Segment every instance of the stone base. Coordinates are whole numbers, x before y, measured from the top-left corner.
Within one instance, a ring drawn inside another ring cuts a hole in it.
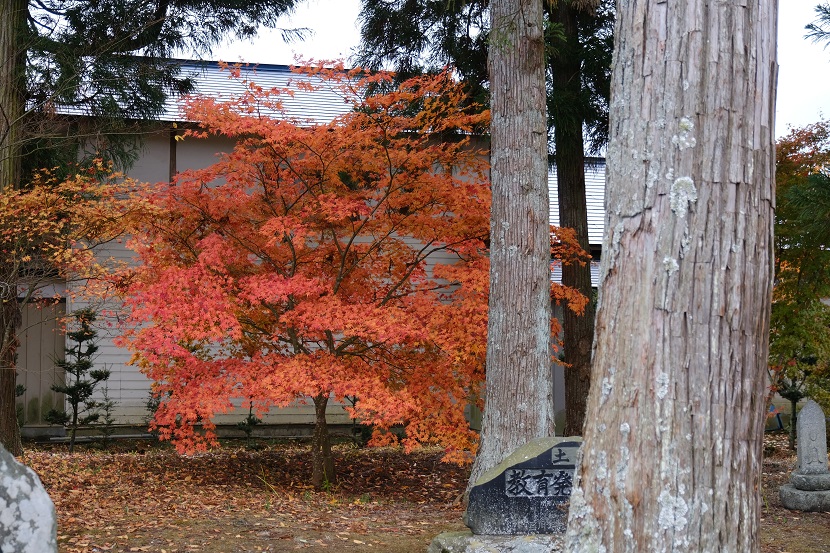
[[[820,491],[814,491],[800,490],[791,484],[787,484],[779,487],[779,493],[781,501],[784,507],[794,510],[817,512],[830,512],[830,490]]]
[[[807,491],[823,491],[830,490],[830,473],[812,474],[804,474],[797,471],[791,474],[790,482],[796,489]]]
[[[428,553],[563,553],[564,536],[560,534],[540,535],[508,536],[475,535],[468,531],[449,532],[441,534],[434,539],[428,549]]]

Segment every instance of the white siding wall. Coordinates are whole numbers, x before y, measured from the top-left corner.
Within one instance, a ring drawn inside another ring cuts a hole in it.
[[[588,221],[589,243],[597,246],[601,245],[604,231],[604,196],[605,174],[605,161],[597,160],[586,161],[585,167],[586,189],[586,199],[588,214]],[[556,169],[554,166],[549,172],[548,179],[550,218],[551,225],[559,225],[558,194],[558,188],[556,178]]]
[[[136,162],[128,173],[130,177],[140,182],[156,183],[169,180],[170,153],[170,144],[169,131],[162,129],[145,137],[141,153]]]
[[[17,353],[17,383],[25,386],[26,391],[16,402],[18,410],[22,413],[23,425],[34,426],[45,425],[44,415],[54,407],[60,408],[63,401],[63,394],[57,394],[51,391],[51,386],[58,383],[58,372],[55,368],[55,361],[64,357],[64,342],[59,320],[64,313],[65,304],[61,303],[42,307],[30,303],[24,308],[21,328],[18,334],[21,343]]]
[[[118,424],[143,424],[146,413],[145,406],[149,390],[149,380],[134,367],[126,366],[129,356],[128,352],[115,346],[114,339],[117,335],[117,322],[114,317],[105,317],[103,314],[109,311],[117,312],[119,307],[118,302],[92,303],[83,299],[69,297],[67,301],[67,312],[71,313],[84,308],[91,307],[99,313],[95,326],[98,332],[97,343],[99,349],[95,361],[96,368],[106,368],[112,372],[109,380],[99,385],[95,395],[100,400],[103,387],[107,388],[109,398],[116,402],[116,418]],[[130,263],[134,263],[134,253],[126,247],[125,240],[102,245],[97,252],[99,259]],[[67,342],[67,347],[73,345]]]

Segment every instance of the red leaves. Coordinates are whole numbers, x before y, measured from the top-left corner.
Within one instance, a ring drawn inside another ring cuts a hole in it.
[[[786,188],[794,179],[798,179],[826,168],[830,162],[830,121],[821,121],[796,129],[791,129],[788,135],[778,140],[776,144],[776,157],[777,161],[776,174],[777,186]]]
[[[132,315],[126,335],[139,365],[154,380],[163,403],[154,420],[164,438],[175,440],[184,451],[202,447],[212,439],[210,417],[229,408],[231,397],[252,398],[261,409],[310,395],[357,396],[352,415],[379,429],[375,442],[397,440],[384,430],[406,424],[405,448],[436,442],[446,447],[448,460],[463,461],[477,440],[463,419],[465,406],[480,399],[486,339],[488,262],[482,239],[488,235],[490,198],[486,154],[477,148],[471,134],[487,122],[487,112],[477,113],[449,74],[410,80],[387,93],[365,97],[365,89],[377,82],[391,83],[389,76],[317,66],[301,78],[305,88],[326,87],[336,91],[356,109],[326,125],[293,121],[279,100],[291,91],[267,90],[251,85],[243,96],[227,103],[193,98],[189,112],[211,134],[238,137],[236,149],[209,168],[180,174],[174,186],[161,183],[144,194],[153,209],[135,240],[143,264],[130,275],[126,301]],[[578,259],[570,233],[557,231],[556,252],[571,261]],[[564,289],[561,296],[578,306],[577,298]],[[203,437],[192,429],[198,420],[206,431]]]
[[[583,265],[591,260],[591,256],[580,247],[574,229],[555,227],[551,226],[551,253],[554,263]],[[589,299],[576,290],[553,281],[551,287],[551,297],[553,301],[563,304],[574,313],[581,315]],[[558,321],[553,321],[552,334],[555,336],[559,334]]]
[[[454,354],[467,334],[442,333],[440,329],[463,326],[445,303],[465,281],[446,282],[431,272],[436,260],[451,261],[472,274],[484,269],[481,237],[487,235],[489,198],[485,159],[464,134],[486,121],[486,115],[470,110],[460,87],[446,75],[414,80],[387,94],[364,99],[365,87],[387,76],[316,68],[305,81],[332,88],[360,108],[325,125],[298,124],[280,110],[287,91],[265,91],[251,84],[244,96],[226,104],[194,98],[189,111],[210,133],[239,137],[236,149],[210,168],[181,174],[174,186],[160,184],[145,193],[153,209],[135,243],[144,264],[131,274],[126,302],[132,315],[126,336],[140,366],[156,383],[163,404],[154,418],[163,438],[174,439],[183,450],[199,449],[212,440],[210,417],[229,408],[231,397],[250,397],[261,407],[284,404],[294,398],[324,394],[358,396],[355,415],[382,428],[442,417],[454,426],[463,421],[463,408],[480,384],[483,357]],[[471,448],[473,435],[444,430],[448,423],[413,433],[406,445],[439,440],[460,449]],[[440,144],[432,138],[435,132],[455,132],[457,140]],[[483,336],[486,315],[471,322]],[[470,294],[486,309],[486,294]],[[192,427],[198,421],[206,432],[197,436]],[[260,115],[270,110],[280,121]]]

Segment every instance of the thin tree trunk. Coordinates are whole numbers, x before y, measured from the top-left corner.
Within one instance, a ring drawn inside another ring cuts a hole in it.
[[[16,408],[16,377],[15,358],[17,346],[17,339],[16,332],[22,322],[22,314],[15,294],[16,286],[0,286],[0,328],[2,332],[0,336],[0,442],[12,455],[19,455],[23,453],[20,429],[18,423]],[[14,280],[8,274],[3,277],[5,281]]]
[[[73,414],[70,433],[69,450],[70,454],[74,452],[74,446],[76,441],[76,437],[78,424],[78,419],[77,406],[73,406]]]
[[[491,175],[493,196],[491,218],[489,323],[486,362],[486,396],[480,444],[470,480],[471,485],[484,472],[499,463],[511,451],[536,437],[553,435],[552,375],[550,352],[550,290],[546,123],[545,119],[544,50],[541,0],[495,0],[490,4],[491,26],[491,47],[489,57],[491,88]]]
[[[578,11],[570,2],[560,1],[550,11],[551,21],[560,25],[565,38],[558,54],[550,58],[553,88],[556,95],[556,105],[561,107],[555,117],[554,137],[559,206],[559,225],[574,229],[580,245],[586,252],[590,252],[585,183],[583,119],[577,106],[582,100],[582,56],[579,52]],[[589,302],[582,315],[577,315],[569,309],[564,309],[563,322],[564,344],[566,417],[564,435],[582,435],[587,399],[590,387],[592,345],[593,341],[595,307],[593,302]],[[590,299],[593,295],[590,265],[566,265],[562,267],[562,284],[577,290]]]
[[[327,394],[321,394],[313,398],[316,418],[312,443],[312,484],[316,489],[321,490],[333,485],[337,482],[326,418],[326,409],[329,398]]]
[[[5,354],[0,361],[0,397],[0,443],[11,453],[16,456],[22,454],[22,445],[16,410],[16,371],[12,360]]]
[[[21,122],[25,109],[25,51],[21,46],[26,25],[27,5],[26,0],[6,0],[0,7],[0,190],[17,186],[20,175],[21,161]],[[16,413],[16,374],[15,365],[16,333],[20,323],[21,315],[16,296],[17,285],[16,272],[0,259],[0,272],[3,276],[0,313],[3,331],[0,346],[0,442],[16,456],[23,452]]]
[[[567,552],[709,551],[754,552],[759,550],[760,483],[773,252],[775,47],[777,3],[773,0],[647,0],[618,3],[611,109],[611,139],[608,150],[607,219],[591,389],[582,455],[571,500]]]

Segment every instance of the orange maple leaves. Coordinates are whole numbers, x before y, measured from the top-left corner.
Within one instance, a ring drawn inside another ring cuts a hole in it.
[[[218,134],[236,139],[235,149],[209,168],[181,173],[174,184],[158,184],[143,195],[153,207],[133,245],[144,263],[133,271],[125,292],[132,327],[124,334],[138,364],[153,379],[162,402],[154,421],[162,437],[176,440],[181,450],[197,450],[213,440],[212,415],[230,410],[232,398],[249,397],[259,411],[311,396],[358,397],[350,414],[376,427],[375,443],[398,439],[386,430],[404,424],[403,444],[410,449],[422,443],[443,443],[449,460],[461,461],[475,447],[476,437],[465,422],[464,408],[482,394],[486,330],[488,258],[484,243],[489,231],[489,188],[487,158],[476,137],[486,126],[488,114],[473,106],[449,74],[413,79],[393,88],[388,75],[317,67],[307,71],[304,87],[332,87],[355,109],[325,125],[290,119],[281,101],[290,91],[264,90],[251,83],[245,95],[229,103],[197,98],[189,103],[188,116],[203,126],[185,139]],[[366,97],[365,91],[375,85],[390,91]],[[193,430],[198,421],[206,433]]]
[[[68,281],[84,280],[86,284],[84,291],[90,294],[101,292],[106,288],[111,267],[106,260],[95,256],[94,247],[120,237],[129,226],[135,203],[123,201],[122,196],[134,188],[135,183],[112,174],[109,167],[97,159],[88,170],[80,169],[77,174],[60,180],[49,170],[42,170],[32,176],[31,182],[23,189],[5,188],[0,195],[0,255],[3,259],[1,281],[17,286],[17,298],[24,303],[40,298],[46,289],[61,279]]]

